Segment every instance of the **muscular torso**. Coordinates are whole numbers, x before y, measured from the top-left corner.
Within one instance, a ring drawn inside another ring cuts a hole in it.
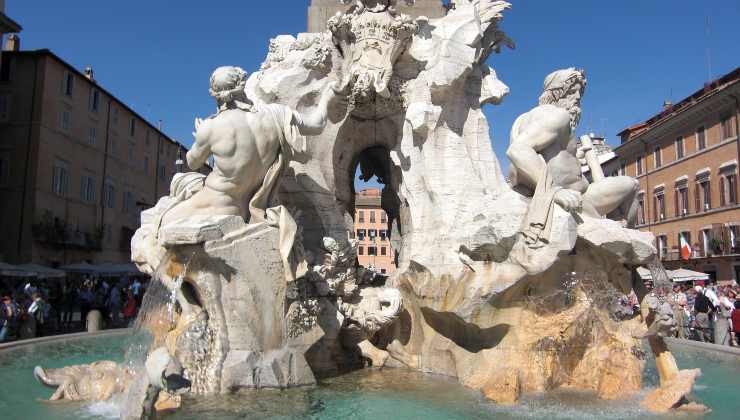
[[[256,191],[261,185],[269,168],[277,159],[280,148],[281,129],[277,125],[275,119],[269,111],[253,112],[246,112],[239,110],[228,110],[222,112],[214,118],[205,121],[209,135],[206,140],[210,144],[215,163],[214,171],[206,178],[206,186],[233,196],[238,196]]]
[[[569,124],[565,121],[562,127],[556,130],[557,134],[551,142],[536,150],[543,158],[547,165],[555,185],[565,188],[583,192],[587,189],[588,185],[581,172],[581,164],[576,155],[576,142]],[[559,112],[566,112],[551,105],[541,105],[522,115],[515,121],[511,138],[512,143],[516,143],[518,134],[531,130],[537,130],[540,123],[546,113]]]

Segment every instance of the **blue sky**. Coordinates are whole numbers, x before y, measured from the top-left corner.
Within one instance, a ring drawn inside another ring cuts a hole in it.
[[[716,77],[740,66],[740,0],[632,0],[610,1],[579,0],[555,2],[512,0],[513,8],[507,14],[501,27],[517,42],[517,49],[492,56],[489,62],[512,92],[502,105],[486,107],[495,150],[504,167],[508,167],[505,154],[509,130],[515,118],[535,105],[545,75],[558,68],[574,66],[586,69],[589,82],[583,105],[584,110],[579,131],[605,133],[612,144],[617,144],[616,132],[659,111],[664,100],[677,101],[701,87],[710,76]],[[271,37],[305,31],[308,0],[259,1],[225,0],[211,3],[189,0],[110,1],[92,0],[7,0],[6,13],[25,27],[21,35],[23,49],[48,48],[79,69],[91,64],[95,69],[97,81],[154,123],[162,119],[165,132],[189,146],[194,117],[212,114],[214,106],[207,90],[210,72],[219,65],[236,64],[250,72],[259,69]],[[711,74],[708,68],[707,49],[711,52]]]

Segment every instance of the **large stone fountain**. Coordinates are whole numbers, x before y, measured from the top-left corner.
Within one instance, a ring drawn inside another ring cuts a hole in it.
[[[510,91],[486,63],[492,53],[514,45],[498,26],[510,4],[492,0],[458,0],[446,16],[438,19],[413,18],[397,12],[394,0],[357,0],[349,10],[330,19],[326,33],[279,36],[271,41],[267,58],[259,71],[249,75],[237,67],[219,67],[210,79],[210,92],[217,102],[217,114],[196,122],[194,146],[186,158],[193,171],[214,156],[213,172],[177,174],[168,195],[142,214],[142,225],[132,240],[133,259],[171,298],[146,306],[137,326],[151,336],[142,366],[117,367],[104,364],[57,371],[37,369],[39,379],[60,389],[55,398],[107,399],[116,388],[87,385],[88,393],[63,391],[105,367],[101,382],[116,376],[125,383],[123,417],[135,418],[180,405],[180,394],[211,395],[247,388],[282,388],[314,385],[318,379],[366,366],[408,368],[452,377],[501,404],[516,403],[522,393],[543,392],[564,387],[592,391],[605,399],[620,399],[640,391],[644,356],[640,340],[647,338],[658,361],[661,385],[642,402],[649,410],[666,411],[684,405],[698,371],[680,371],[660,336],[675,327],[669,311],[635,279],[635,267],[655,262],[654,236],[632,229],[637,183],[628,177],[604,177],[587,136],[577,144],[574,134],[587,81],[583,71],[571,68],[548,74],[538,105],[520,117],[512,128],[508,155],[512,162],[511,185],[506,181],[491,146],[490,129],[481,107],[499,104]],[[382,203],[398,258],[398,272],[388,278],[357,266],[357,242],[353,239],[354,173],[359,164],[364,178],[376,175],[383,184]],[[643,303],[640,317],[621,316],[614,302],[634,290]],[[590,166],[591,182],[581,175],[582,162]]]

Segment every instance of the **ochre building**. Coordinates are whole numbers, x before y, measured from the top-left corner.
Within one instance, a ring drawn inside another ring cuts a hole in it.
[[[155,204],[158,197],[167,194],[178,157],[185,158],[186,148],[168,137],[96,82],[92,69],[78,70],[48,50],[20,51],[16,41],[3,53],[0,74],[0,140],[0,260],[20,264],[31,262],[55,266],[86,261],[92,263],[124,263],[130,261],[130,239],[140,223],[140,211]]]
[[[740,103],[740,67],[710,83],[676,104],[666,103],[662,112],[643,122],[627,128],[620,133],[622,143],[614,150],[620,158],[613,160],[617,172],[638,178],[640,183],[639,204],[639,229],[655,233],[659,251],[666,267],[672,269],[682,267],[704,272],[721,284],[740,280],[740,205],[738,201],[738,163],[740,159],[740,144],[738,127]],[[681,259],[681,238],[693,248],[688,261]],[[607,174],[613,170],[607,167]]]
[[[396,268],[396,254],[391,245],[389,223],[387,214],[381,207],[381,189],[373,188],[358,192],[355,197],[355,218],[354,222],[355,236],[359,241],[358,254],[359,264],[364,267],[374,267],[384,274],[389,274],[394,272]]]

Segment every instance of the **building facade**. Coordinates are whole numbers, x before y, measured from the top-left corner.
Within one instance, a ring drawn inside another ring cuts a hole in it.
[[[709,274],[711,279],[722,283],[740,280],[740,205],[738,201],[738,163],[740,159],[740,141],[738,137],[738,121],[740,117],[740,67],[732,72],[712,82],[675,105],[666,103],[662,112],[646,121],[625,129],[620,133],[621,143],[615,150],[619,158],[612,163],[619,168],[609,170],[635,177],[640,183],[638,220],[640,229],[654,233],[657,239],[657,247],[666,267],[672,269],[683,267]],[[691,253],[682,257],[682,243],[690,245]]]
[[[0,75],[0,102],[6,104],[0,117],[0,218],[4,221],[0,225],[0,259],[12,263],[37,263],[54,266],[87,261],[91,263],[122,263],[130,261],[130,239],[140,222],[140,210],[155,205],[158,197],[167,193],[172,176],[177,171],[176,160],[187,152],[184,146],[172,140],[96,82],[91,68],[81,72],[47,50],[31,51],[3,51]]]
[[[326,30],[326,24],[329,19],[337,13],[346,11],[351,5],[342,5],[339,0],[311,0],[308,12],[308,28],[307,32],[322,32]],[[431,18],[436,18],[445,16],[447,10],[441,0],[416,0],[414,6],[408,6],[403,2],[399,2],[398,9],[401,12],[415,17],[424,16]]]
[[[358,192],[355,197],[355,217],[354,222],[356,238],[359,242],[358,251],[358,260],[360,265],[364,267],[374,267],[384,274],[389,274],[394,272],[396,268],[396,253],[391,244],[388,216],[381,206],[381,190],[374,188]]]
[[[22,28],[20,25],[8,17],[5,13],[5,0],[0,0],[0,45],[5,45],[5,34],[10,34],[20,32]],[[0,107],[0,113],[2,113],[2,109]]]

